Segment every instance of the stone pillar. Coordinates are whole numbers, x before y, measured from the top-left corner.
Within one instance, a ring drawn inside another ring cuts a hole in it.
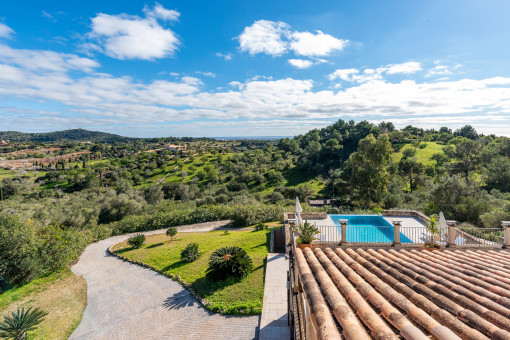
[[[510,248],[510,221],[502,221],[501,224],[504,229],[503,248]]]
[[[457,226],[456,228],[457,222],[453,220],[447,220],[446,222],[448,227],[447,236],[447,247],[454,247],[456,246],[455,242],[457,234]]]
[[[340,220],[341,228],[341,240],[340,245],[346,245],[347,243],[347,236],[346,238],[347,230],[347,219],[342,219]]]
[[[394,220],[392,221],[394,228],[394,237],[393,246],[400,246],[401,241],[400,240],[401,222],[402,221]]]

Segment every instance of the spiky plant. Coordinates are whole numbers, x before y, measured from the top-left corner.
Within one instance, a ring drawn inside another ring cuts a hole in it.
[[[224,280],[231,277],[238,278],[244,278],[252,271],[253,265],[252,261],[244,249],[234,246],[230,247],[226,247],[215,250],[211,255],[209,261],[209,266],[206,273],[214,280]]]
[[[37,326],[44,318],[48,313],[38,308],[27,307],[26,311],[24,307],[22,309],[18,308],[16,312],[12,312],[10,316],[8,315],[4,316],[3,322],[0,322],[0,338],[18,340],[23,340],[28,339],[29,332],[34,330]]]
[[[200,252],[198,243],[192,242],[193,243],[189,243],[181,253],[181,259],[186,261],[187,262],[192,262],[199,258],[201,255],[201,250]]]
[[[145,243],[146,239],[145,235],[141,234],[137,234],[129,238],[127,242],[129,245],[136,249],[141,248]]]

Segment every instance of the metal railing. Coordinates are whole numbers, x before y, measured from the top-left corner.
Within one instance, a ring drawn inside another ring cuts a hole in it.
[[[351,226],[347,225],[346,232],[346,239],[345,244],[349,245],[368,246],[378,246],[385,247],[397,244],[404,247],[420,246],[427,242],[435,243],[443,247],[453,246],[462,247],[475,247],[498,248],[502,247],[503,234],[503,228],[480,228],[468,227],[440,228],[439,234],[432,234],[426,227],[404,226],[400,226],[400,243],[395,242],[395,226]],[[341,226],[323,225],[316,225],[320,233],[316,235],[317,239],[314,244],[332,244],[336,245],[343,244]],[[454,232],[454,244],[448,244],[448,232]]]
[[[488,247],[492,248],[502,246],[503,242],[504,232],[504,228],[486,228],[464,227],[457,227],[456,230],[455,245],[459,247]]]

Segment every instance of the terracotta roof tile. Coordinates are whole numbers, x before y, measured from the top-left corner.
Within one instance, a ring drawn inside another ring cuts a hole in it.
[[[414,339],[426,339],[432,336],[439,339],[510,339],[510,253],[506,251],[464,250],[428,251],[384,249],[317,249],[296,250],[296,261],[304,292],[308,300],[318,327],[319,338],[329,338],[340,337],[339,329],[345,339],[393,339],[397,338]]]

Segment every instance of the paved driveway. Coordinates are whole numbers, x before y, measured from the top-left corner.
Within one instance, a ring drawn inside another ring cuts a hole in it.
[[[72,271],[84,277],[88,285],[87,293],[88,303],[81,322],[69,339],[252,339],[258,337],[259,316],[249,316],[245,317],[227,316],[211,313],[204,308],[184,289],[177,283],[151,270],[122,261],[107,253],[107,247],[127,239],[130,235],[117,236],[89,245],[76,264],[72,267]],[[225,222],[214,222],[180,227],[179,232],[204,231],[220,228]],[[166,232],[164,230],[143,233],[147,235]]]

